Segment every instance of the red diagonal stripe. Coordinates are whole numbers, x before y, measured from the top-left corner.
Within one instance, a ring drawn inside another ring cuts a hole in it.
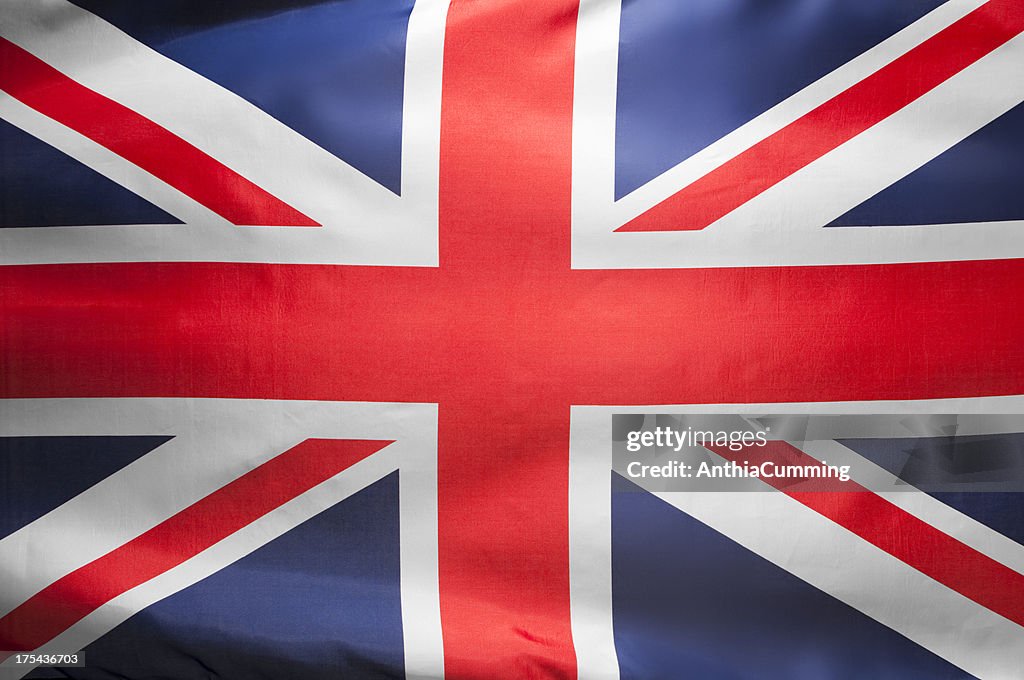
[[[853,481],[828,480],[827,485],[835,491],[786,491],[792,480],[772,478],[763,478],[766,482],[867,541],[935,580],[983,606],[1024,627],[1024,575],[961,542]],[[767,461],[785,465],[820,465],[819,461],[788,443],[781,441],[770,441],[765,447],[749,446],[738,452],[729,451],[728,447],[710,447],[716,454],[739,463],[746,461],[756,464]]]
[[[1024,31],[1024,5],[1018,0],[991,0],[881,69],[725,163],[615,231],[624,232],[701,230],[796,172],[909,104]]]
[[[0,650],[15,651],[36,649],[115,597],[177,566],[294,498],[388,445],[391,441],[309,439],[264,463],[116,549],[61,578],[31,597],[0,620]]]
[[[126,107],[78,83],[10,41],[0,37],[0,88],[21,102],[98,143],[160,179],[236,225],[271,226],[320,226],[317,222],[275,197],[173,133]]]

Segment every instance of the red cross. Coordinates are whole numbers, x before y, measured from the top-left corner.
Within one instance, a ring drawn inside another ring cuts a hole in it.
[[[587,271],[570,269],[570,169],[575,3],[570,0],[455,0],[448,15],[444,65],[440,197],[440,268],[168,263],[0,267],[0,396],[170,396],[432,402],[439,404],[440,587],[447,677],[451,678],[570,677],[575,669],[569,621],[567,479],[570,405],[853,400],[993,395],[1024,392],[1024,320],[1018,311],[1024,288],[1024,265],[1011,261],[860,267]]]

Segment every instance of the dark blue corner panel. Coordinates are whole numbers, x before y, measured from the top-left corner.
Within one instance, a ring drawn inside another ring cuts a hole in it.
[[[862,680],[932,680],[970,676],[896,632],[785,571],[613,473],[612,550],[614,638],[623,680],[698,678],[702,680]]]
[[[395,193],[401,190],[401,143],[406,34],[413,0],[145,0],[75,0],[77,4],[93,12],[164,55],[241,96],[328,151],[341,158]]]
[[[316,680],[404,678],[404,656],[400,592],[398,477],[397,471],[316,516],[213,575],[143,610],[86,648],[87,669],[65,669],[69,677],[93,680],[120,678],[172,678],[182,680],[217,678],[244,680],[260,678]]]
[[[0,227],[34,227],[135,224],[176,224],[180,221],[139,196],[44,142],[5,121],[0,120]]]
[[[943,2],[937,0],[685,0],[675,1],[623,0],[620,30],[616,138],[616,199],[640,186],[922,17]]]

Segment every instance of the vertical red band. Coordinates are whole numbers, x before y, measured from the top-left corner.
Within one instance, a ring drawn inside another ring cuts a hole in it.
[[[569,607],[568,520],[568,396],[564,389],[543,389],[527,377],[551,363],[547,351],[537,353],[536,338],[547,337],[560,305],[557,293],[569,272],[572,85],[577,5],[573,0],[453,0],[446,29],[441,138],[440,201],[440,257],[442,286],[459,301],[461,319],[440,365],[456,369],[439,406],[439,567],[446,678],[575,678]]]

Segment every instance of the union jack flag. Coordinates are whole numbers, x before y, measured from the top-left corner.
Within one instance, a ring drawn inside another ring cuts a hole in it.
[[[783,1],[652,0],[2,0],[0,19],[0,673],[5,677],[144,678],[833,678],[1024,678],[1024,503],[1016,480],[1024,460],[1024,191],[1024,5],[1019,0]],[[613,460],[616,420],[649,414],[822,419],[840,415],[888,427],[781,438],[765,455],[849,463],[854,472],[841,488],[808,492],[757,479],[759,493],[670,491],[626,478]]]

